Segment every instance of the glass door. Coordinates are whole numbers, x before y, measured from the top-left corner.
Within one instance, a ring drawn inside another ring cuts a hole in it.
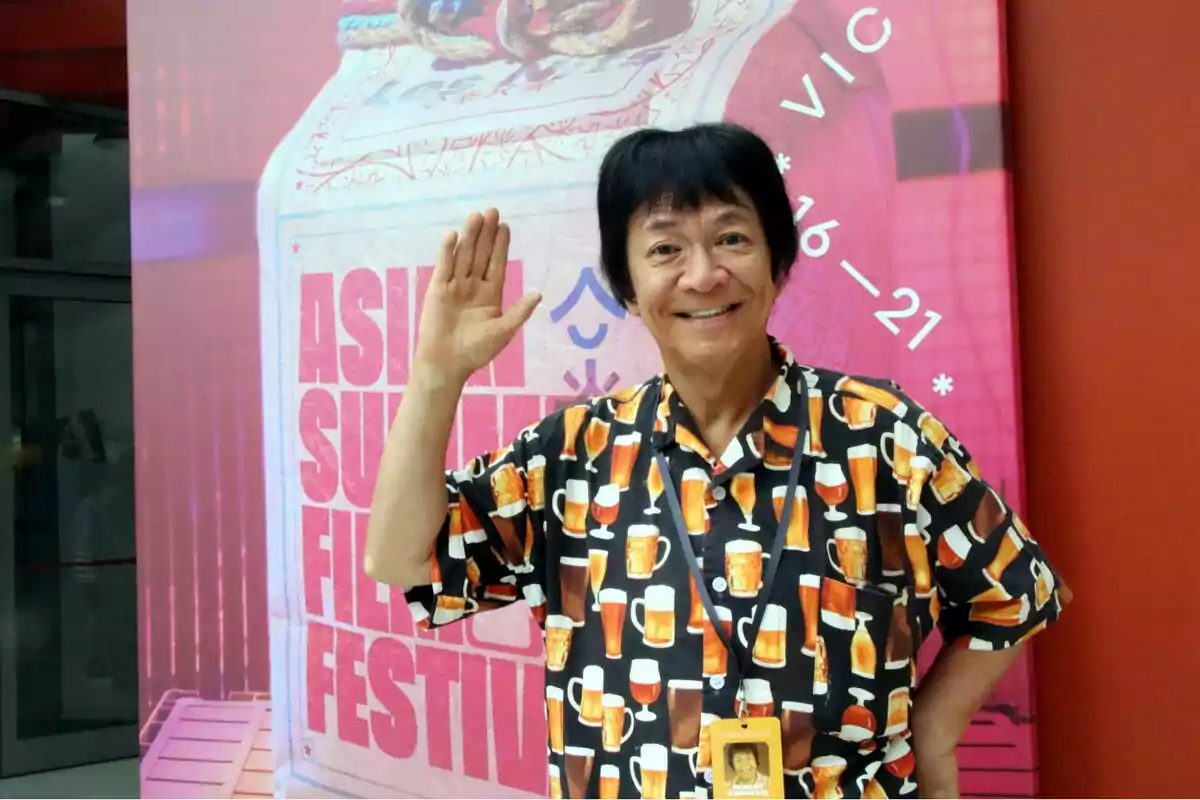
[[[10,445],[0,448],[0,584],[0,777],[137,755],[137,615],[135,558],[131,308],[128,279],[0,271],[0,420],[10,421]]]

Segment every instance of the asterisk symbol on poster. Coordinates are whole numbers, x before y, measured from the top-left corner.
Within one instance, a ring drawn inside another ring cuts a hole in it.
[[[933,379],[933,391],[943,397],[954,391],[954,379],[943,373]]]
[[[569,369],[564,375],[564,382],[581,397],[588,397],[605,395],[615,387],[620,379],[617,373],[611,372],[603,384],[598,383],[597,374],[597,365],[595,359],[585,359],[585,377],[582,383]]]
[[[791,167],[791,158],[783,153],[776,154],[776,163],[781,173],[787,172]]]

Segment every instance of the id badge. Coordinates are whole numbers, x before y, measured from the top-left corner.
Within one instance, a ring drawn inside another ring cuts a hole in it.
[[[784,778],[782,761],[781,724],[776,717],[723,719],[712,722],[710,731],[713,775],[713,799],[720,800],[728,798],[784,798]]]

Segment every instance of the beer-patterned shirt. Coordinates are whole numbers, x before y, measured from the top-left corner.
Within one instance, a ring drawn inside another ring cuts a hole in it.
[[[1043,629],[1059,615],[1058,579],[1028,530],[980,476],[965,447],[935,418],[892,384],[799,365],[776,344],[779,374],[769,393],[722,454],[711,452],[667,377],[560,410],[521,434],[513,444],[447,475],[449,510],[432,563],[431,585],[407,593],[419,623],[434,626],[523,599],[545,631],[550,786],[553,797],[705,797],[713,794],[708,725],[740,713],[780,717],[788,797],[917,796],[908,720],[916,681],[915,653],[935,624],[951,645],[987,651],[1011,647]],[[799,483],[770,598],[760,596],[796,446],[805,448]],[[715,621],[704,609],[680,542],[694,549],[715,607]],[[713,626],[722,625],[736,644],[752,643],[744,676]],[[679,493],[685,530],[677,533],[663,492],[667,480]],[[749,628],[758,603],[767,603],[757,638]],[[665,455],[671,475],[661,475],[654,454]],[[801,442],[797,425],[807,415],[808,431]]]

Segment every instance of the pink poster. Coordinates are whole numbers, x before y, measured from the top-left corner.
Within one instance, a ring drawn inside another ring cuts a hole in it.
[[[180,149],[148,122],[175,81],[138,57],[139,4],[131,4],[131,54],[146,100],[134,114],[135,146],[150,166],[180,154],[195,194],[141,195],[159,202],[139,213],[138,288],[206,302],[229,344],[253,349],[257,359],[187,373],[213,399],[195,412],[213,422],[213,442],[194,443],[224,468],[173,475],[172,454],[190,443],[158,412],[146,410],[139,478],[168,485],[159,502],[176,509],[138,513],[143,562],[167,567],[143,572],[145,795],[179,796],[183,786],[200,786],[204,797],[267,793],[261,773],[263,736],[271,733],[275,791],[288,796],[530,797],[546,795],[542,636],[523,605],[432,634],[417,633],[401,594],[366,579],[360,566],[366,519],[386,427],[405,389],[417,316],[437,242],[470,211],[495,204],[513,227],[510,296],[537,288],[546,299],[520,337],[467,387],[446,458],[451,467],[501,444],[565,399],[599,394],[644,379],[660,366],[651,342],[598,278],[594,190],[598,164],[609,144],[633,129],[727,119],[749,126],[769,141],[792,194],[803,251],[773,321],[773,332],[807,363],[894,379],[960,434],[991,481],[1020,510],[1019,404],[1005,152],[1002,7],[990,0],[586,0],[343,0],[292,0],[244,47],[247,63],[209,46],[209,61],[228,56],[265,93],[294,91],[278,61],[294,18],[311,10],[341,51],[318,87],[300,103],[260,174],[256,211],[239,189],[202,186],[206,169],[184,131]],[[981,712],[960,752],[963,791],[979,795],[1033,796],[1037,784],[1027,655]],[[215,257],[233,228],[256,233],[257,257],[221,262],[225,284],[258,293],[249,302],[170,267]],[[207,772],[185,762],[187,730],[215,715],[238,730]],[[154,365],[147,342],[184,338],[198,320],[159,311],[140,317],[141,363]],[[159,242],[164,207],[192,210],[183,239]],[[203,9],[242,35],[247,12],[215,1]],[[191,82],[232,67],[183,55]],[[141,382],[139,410],[161,389]],[[200,125],[212,90],[190,107]],[[217,521],[221,546],[207,551]]]

